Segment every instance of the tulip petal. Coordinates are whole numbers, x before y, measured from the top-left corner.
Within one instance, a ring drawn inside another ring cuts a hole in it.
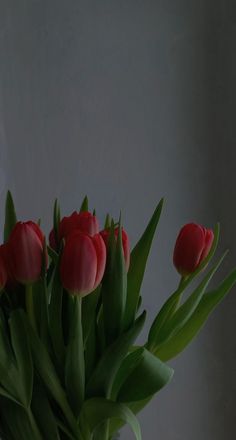
[[[214,239],[214,235],[213,231],[209,229],[205,229],[205,246],[201,255],[201,256],[200,260],[203,261],[204,259],[208,254],[210,250]]]
[[[32,222],[18,222],[13,230],[9,240],[9,258],[11,266],[11,270],[13,275],[16,280],[22,283],[31,283],[39,279],[41,272],[43,247],[41,239],[42,233],[38,232],[39,227]]]
[[[60,269],[63,286],[72,293],[75,294],[85,295],[91,292],[94,288],[97,270],[97,255],[91,238],[88,236],[79,232],[75,232],[68,237],[62,256]]]
[[[84,211],[84,212],[79,213],[77,219],[77,223],[76,225],[77,229],[91,236],[93,236],[99,232],[99,226],[98,221],[95,215],[93,215],[89,212],[88,211]]]
[[[180,274],[185,275],[193,272],[201,261],[201,256],[204,249],[205,243],[205,234],[204,230],[201,226],[191,223],[184,226],[181,230],[177,239],[174,251],[173,261],[175,266]]]
[[[105,269],[106,263],[106,247],[104,242],[100,234],[97,234],[93,236],[93,243],[96,251],[97,257],[97,270],[95,282],[94,289],[99,285],[103,277]]]

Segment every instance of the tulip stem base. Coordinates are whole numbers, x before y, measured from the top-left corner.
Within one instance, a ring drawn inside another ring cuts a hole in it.
[[[34,308],[33,295],[33,289],[31,284],[25,286],[25,301],[26,309],[29,320],[31,324],[35,331],[37,329],[36,325],[36,321]]]

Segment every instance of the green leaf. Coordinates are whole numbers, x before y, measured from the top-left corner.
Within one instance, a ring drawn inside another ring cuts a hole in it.
[[[142,401],[128,403],[127,406],[131,411],[135,414],[139,413],[151,400],[153,396],[150,397]],[[111,419],[109,423],[109,435],[111,436],[115,434],[120,429],[125,425],[125,422],[117,419]]]
[[[66,394],[62,386],[58,377],[54,366],[47,351],[42,343],[33,329],[29,324],[29,323],[25,314],[25,321],[28,329],[28,333],[30,338],[31,350],[35,366],[36,369],[43,382],[61,409],[75,438],[80,440],[77,423],[74,417],[67,401]]]
[[[82,328],[82,315],[81,317],[82,299],[78,296],[73,297],[69,296],[69,316],[70,326],[69,341],[66,352],[65,381],[68,399],[73,410],[74,414],[77,418],[79,414],[81,406],[84,400],[85,378],[84,351]]]
[[[7,193],[5,205],[5,216],[4,235],[4,243],[6,243],[14,227],[17,222],[17,219],[14,204],[12,196],[10,191],[7,192]]]
[[[59,257],[56,251],[49,246],[47,246],[47,251],[49,256],[54,264],[56,264],[58,260]]]
[[[130,330],[120,336],[113,344],[108,347],[102,356],[98,364],[87,385],[86,394],[88,397],[93,396],[99,396],[108,395],[109,397],[112,387],[114,378],[121,364],[123,359],[128,352],[130,347],[134,342],[141,330],[143,326],[145,321],[146,313],[144,312],[135,322],[133,326]]]
[[[21,406],[23,406],[21,402],[6,390],[2,387],[0,385],[0,395],[4,397]],[[4,380],[4,375],[2,379]],[[0,370],[1,372],[1,368]]]
[[[102,398],[93,398],[86,401],[83,406],[81,413],[80,419],[80,423],[83,432],[84,429],[91,437],[97,427],[107,420],[112,419],[120,419],[125,423],[129,424],[137,440],[141,440],[141,433],[139,425],[137,419],[129,408],[123,404],[118,403]]]
[[[11,322],[11,336],[12,340],[10,343],[9,334],[10,332],[2,311],[0,311],[0,381],[2,386],[0,386],[0,395],[9,399],[22,406],[27,407],[29,403],[30,388],[32,383],[32,373],[29,368],[32,368],[32,363],[28,357],[28,349],[27,334],[23,347],[20,346],[22,342],[18,343],[18,337],[24,341],[24,328],[20,328],[18,336],[17,329],[17,324],[14,317],[14,326]],[[26,372],[22,371],[24,363],[24,359],[29,360],[29,365],[26,365]],[[25,375],[29,371],[29,381],[26,380]],[[15,353],[12,352],[14,348]],[[23,388],[25,384],[26,388]]]
[[[88,198],[86,195],[83,200],[80,208],[80,212],[87,212],[88,210]]]
[[[140,292],[141,286],[143,279],[147,261],[153,239],[160,217],[162,209],[163,203],[163,198],[159,203],[147,227],[142,236],[136,245],[131,254],[130,268],[129,269],[128,276],[127,299],[125,315],[125,328],[127,329],[134,321],[136,315]]]
[[[159,357],[164,361],[166,361],[176,356],[185,349],[185,348],[192,340],[198,333],[205,323],[207,319],[210,314],[214,309],[223,299],[236,283],[236,269],[230,273],[220,285],[219,287],[211,292],[204,294],[199,304],[190,318],[181,329],[166,342],[157,349],[155,354]]]
[[[101,286],[98,286],[98,288],[90,294],[84,297],[82,303],[82,315],[83,333],[84,345],[86,348],[87,341],[94,322],[96,321],[96,310],[98,303],[100,295]]]
[[[127,291],[127,274],[123,252],[121,224],[119,224],[119,233],[116,241],[114,233],[114,224],[113,224],[110,231],[109,250],[108,249],[106,272],[103,281],[102,290],[103,313],[105,328],[105,334],[107,343],[109,344],[115,340],[121,333],[123,328],[124,317]]]
[[[144,347],[137,347],[139,348],[135,349],[125,357],[121,364],[121,365],[114,379],[113,385],[112,387],[111,396],[112,400],[117,400],[117,396],[122,386],[135,369],[140,363],[141,362],[144,350]]]
[[[155,394],[169,382],[173,375],[173,369],[162,362],[154,355],[144,348],[131,352],[123,362],[117,374],[115,382],[116,393],[118,392],[117,400],[123,402],[131,402],[143,400]]]
[[[33,391],[32,400],[32,409],[36,419],[38,425],[42,433],[44,438],[48,440],[60,440],[59,432],[58,431],[56,421],[49,402],[43,387],[39,382],[35,380]]]
[[[3,368],[8,369],[10,363],[13,362],[14,358],[11,345],[9,341],[8,334],[8,330],[5,318],[2,309],[0,309],[0,364],[1,364]]]
[[[53,223],[56,239],[57,245],[59,242],[59,237],[58,237],[60,221],[61,217],[60,212],[60,208],[59,203],[57,198],[54,203],[53,218]]]
[[[46,279],[46,275],[42,275],[42,276],[37,282],[32,285],[32,296],[34,313],[36,321],[38,331],[40,338],[49,349],[50,345],[49,327],[48,314],[48,293]]]
[[[150,329],[148,338],[148,342],[147,346],[151,351],[155,350],[159,336],[163,327],[171,318],[179,304],[181,298],[184,291],[197,275],[203,270],[213,257],[217,248],[218,243],[219,239],[219,235],[220,229],[219,224],[216,224],[214,231],[214,238],[211,249],[209,253],[196,270],[193,274],[186,278],[182,279],[178,288],[167,300],[157,315]]]
[[[210,270],[187,300],[185,302],[174,314],[166,323],[162,328],[156,340],[156,347],[167,339],[173,334],[177,332],[181,328],[182,328],[191,316],[197,307],[211,280],[213,276],[219,267],[226,256],[227,252],[220,258],[220,259],[214,267]]]
[[[97,335],[97,329],[96,318],[92,319],[92,325],[87,339],[84,356],[85,360],[85,374],[86,382],[87,382],[91,375],[93,371],[96,364],[97,358],[99,351]]]
[[[100,295],[101,285],[95,291],[88,295],[83,298],[82,305],[82,317],[83,331],[83,335],[85,354],[85,366],[86,382],[91,374],[95,365],[96,361],[97,354],[99,350],[97,335],[97,311],[99,308],[100,299]]]
[[[66,439],[74,440],[74,437],[64,424],[61,419],[60,419],[56,417],[55,418],[57,425],[64,434],[66,434]],[[78,425],[79,439],[80,440],[86,440],[82,434],[81,431],[80,427]],[[63,438],[64,440],[64,435]]]
[[[1,417],[7,426],[12,437],[9,437],[15,440],[26,440],[30,439],[39,440],[44,440],[40,433],[36,424],[33,415],[29,410],[28,412],[21,407],[6,399],[5,400],[1,399]]]
[[[12,345],[14,352],[16,360],[18,375],[18,387],[22,402],[27,409],[30,406],[32,394],[33,378],[33,367],[29,342],[28,334],[23,317],[23,310],[17,309],[11,313],[9,324]]]
[[[109,214],[107,214],[105,219],[104,228],[105,229],[109,229],[111,226],[111,218]]]

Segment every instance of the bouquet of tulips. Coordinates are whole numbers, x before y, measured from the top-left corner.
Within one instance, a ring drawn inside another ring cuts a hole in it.
[[[163,201],[159,203],[139,241],[131,252],[127,233],[120,222],[106,216],[104,229],[100,231],[96,214],[88,211],[88,201],[86,197],[79,211],[61,219],[58,201],[54,206],[54,221],[48,244],[38,222],[17,220],[12,197],[8,191],[6,202],[4,241],[0,248],[0,434],[2,439],[11,440],[112,440],[124,424],[129,424],[137,440],[142,438],[136,415],[172,377],[173,369],[165,363],[177,355],[191,342],[205,322],[210,313],[225,296],[236,282],[236,269],[232,271],[216,289],[208,291],[210,281],[225,257],[226,253],[202,275],[203,271],[210,262],[216,250],[219,236],[219,225],[212,231],[195,224],[187,224],[181,229],[175,245],[173,261],[180,275],[179,285],[159,311],[150,329],[147,342],[144,346],[133,345],[144,325],[146,312],[142,311],[141,288],[149,252],[161,213]],[[194,283],[193,291],[183,298],[186,289],[201,274],[200,283]]]

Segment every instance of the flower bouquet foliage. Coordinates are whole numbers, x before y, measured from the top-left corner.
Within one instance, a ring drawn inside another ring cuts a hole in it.
[[[54,222],[48,245],[39,223],[17,221],[12,198],[8,191],[6,202],[4,241],[0,248],[0,283],[1,287],[0,328],[0,424],[1,438],[8,440],[75,440],[110,440],[118,437],[118,431],[125,424],[129,424],[137,440],[142,438],[136,415],[172,377],[173,369],[165,363],[185,349],[201,328],[214,308],[225,296],[236,282],[236,269],[232,271],[216,289],[208,291],[208,285],[224,258],[225,254],[202,275],[203,271],[213,258],[218,244],[219,225],[212,231],[195,224],[184,225],[178,236],[174,251],[174,263],[180,275],[180,283],[158,313],[150,329],[147,342],[144,346],[133,345],[144,325],[146,312],[142,311],[141,296],[141,286],[150,249],[160,216],[163,202],[159,203],[139,241],[130,253],[129,238],[120,221],[116,221],[107,216],[104,227],[101,232],[95,213],[89,213],[87,197],[83,201],[80,211],[61,219],[58,201],[54,207]],[[187,297],[183,298],[186,289],[201,274],[201,279]]]

